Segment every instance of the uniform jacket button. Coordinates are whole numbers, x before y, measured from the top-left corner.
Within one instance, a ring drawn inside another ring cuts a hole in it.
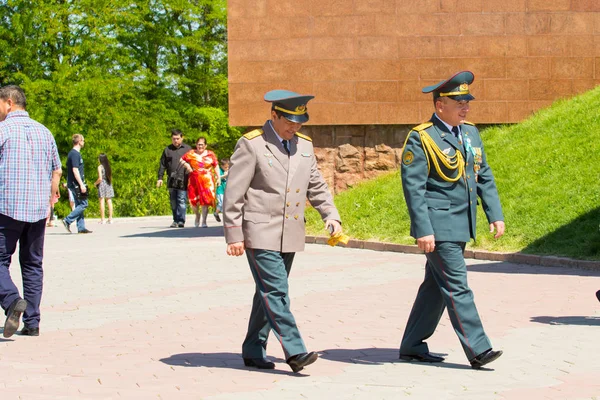
[[[299,193],[300,191],[300,189],[296,189],[296,193]]]

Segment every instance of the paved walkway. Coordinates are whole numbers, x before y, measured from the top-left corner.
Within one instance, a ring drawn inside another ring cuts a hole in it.
[[[398,361],[398,347],[410,308],[423,275],[424,256],[310,245],[297,256],[291,276],[292,307],[309,349],[320,352],[320,359],[300,374],[290,373],[277,340],[271,338],[269,353],[277,363],[276,370],[265,372],[243,368],[240,352],[254,288],[245,257],[227,258],[221,227],[212,221],[210,228],[168,229],[169,218],[118,219],[114,225],[100,225],[94,220],[87,221],[93,235],[67,234],[63,227],[48,228],[45,256],[45,287],[42,309],[41,336],[0,339],[0,399],[242,399],[246,400],[293,399],[600,399],[600,305],[593,294],[600,288],[600,272],[469,260],[470,280],[484,325],[495,346],[506,353],[486,370],[471,370],[446,316],[429,342],[432,351],[447,354],[447,362],[432,366]],[[13,257],[13,277],[19,276],[18,257]]]

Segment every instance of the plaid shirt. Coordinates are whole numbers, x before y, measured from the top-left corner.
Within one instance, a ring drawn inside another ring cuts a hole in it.
[[[52,172],[61,169],[61,164],[55,140],[51,132],[41,124],[31,119],[26,111],[19,110],[9,113],[4,121],[0,123],[0,213],[19,221],[28,222],[36,222],[47,217],[51,192],[51,184]]]

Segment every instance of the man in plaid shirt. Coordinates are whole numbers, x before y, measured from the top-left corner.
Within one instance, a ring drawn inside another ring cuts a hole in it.
[[[40,309],[43,281],[42,263],[46,217],[53,197],[59,197],[59,181],[62,173],[60,160],[55,140],[51,132],[41,124],[31,119],[26,111],[26,99],[23,90],[19,86],[10,85],[0,88],[0,151],[0,304],[7,314],[2,335],[7,338],[11,336],[18,330],[21,314],[23,314],[24,327],[20,334],[32,336],[39,336]],[[12,255],[16,250],[17,241],[20,245],[19,254],[23,285],[23,299],[10,276],[9,269]]]

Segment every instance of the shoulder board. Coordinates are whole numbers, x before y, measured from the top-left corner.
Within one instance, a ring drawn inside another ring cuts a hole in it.
[[[427,123],[423,123],[411,129],[414,131],[420,131],[424,130],[429,127],[433,125],[433,123],[431,122],[425,122]]]
[[[308,136],[305,135],[298,132],[296,132],[296,136],[297,136],[304,139],[308,141],[311,141],[312,143],[312,139]]]
[[[262,129],[255,129],[255,130],[248,132],[242,136],[249,140],[253,139],[263,134],[264,133]]]
[[[471,122],[467,121],[463,121],[463,123],[468,125],[475,126],[475,124]]]

